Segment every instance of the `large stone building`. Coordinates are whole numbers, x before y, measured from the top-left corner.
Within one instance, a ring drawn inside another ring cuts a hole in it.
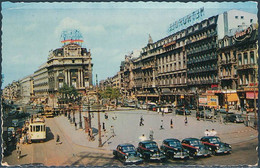
[[[255,99],[258,99],[258,91],[257,87],[258,81],[257,79],[258,77],[257,73],[258,69],[257,63],[258,57],[258,39],[257,41],[258,34],[257,30],[258,28],[257,24],[252,24],[251,26],[244,29],[238,28],[236,32],[231,36],[226,36],[221,40],[219,40],[218,58],[219,60],[219,84],[222,89],[222,98],[220,95],[220,104],[224,104],[223,101],[228,101],[232,105],[239,105],[244,108],[246,104],[247,105],[252,108],[253,107],[254,91],[255,89]]]
[[[21,101],[21,103],[26,104],[30,102],[32,94],[33,94],[33,80],[32,75],[30,75],[23,78],[24,79],[19,80],[20,93],[20,97],[19,97]]]
[[[18,97],[18,93],[21,94],[20,90],[18,89],[22,88],[23,97],[26,96],[26,99],[30,94],[32,101],[38,104],[42,103],[46,104],[46,103],[53,106],[57,106],[58,93],[59,89],[65,84],[69,86],[73,86],[81,93],[85,94],[87,89],[92,86],[92,69],[93,65],[90,60],[92,60],[90,50],[87,50],[87,48],[82,47],[83,40],[81,39],[82,37],[79,31],[74,30],[67,33],[67,34],[63,32],[62,47],[50,51],[49,56],[47,62],[40,66],[34,73],[30,78],[26,77],[19,81],[19,87],[17,86],[17,94],[14,93],[15,88],[13,87],[17,85],[15,83],[5,88],[4,94],[7,95],[13,99],[13,97]]]
[[[194,103],[196,94],[206,94],[219,96],[221,104],[225,101],[221,90],[225,88],[231,89],[237,86],[237,79],[233,78],[231,80],[227,78],[230,73],[236,73],[235,69],[237,68],[239,78],[239,66],[234,62],[223,62],[223,60],[234,59],[233,53],[222,58],[218,56],[218,52],[224,52],[225,48],[219,49],[218,41],[225,41],[226,36],[234,34],[237,29],[244,29],[253,23],[257,23],[257,16],[247,12],[236,10],[231,10],[221,14],[207,18],[202,21],[177,32],[155,42],[154,43],[150,35],[147,46],[143,47],[139,57],[133,59],[126,57],[124,62],[120,67],[120,71],[122,75],[123,91],[127,93],[126,96],[132,96],[132,92],[137,99],[156,101],[160,102],[161,100],[171,102],[184,98],[188,98],[187,102]],[[245,82],[248,76],[240,75]],[[133,81],[133,87],[129,85]],[[230,95],[230,100],[232,100]]]
[[[33,92],[32,101],[33,101],[38,104],[43,103],[47,103],[48,101],[48,92],[49,88],[48,83],[48,78],[47,63],[45,63],[39,67],[39,69],[34,72],[33,77]]]

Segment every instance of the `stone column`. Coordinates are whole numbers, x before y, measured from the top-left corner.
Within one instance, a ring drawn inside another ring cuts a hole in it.
[[[82,87],[85,85],[83,84],[84,80],[83,69],[80,69],[80,79],[81,87]]]
[[[68,85],[71,86],[71,78],[70,80],[71,73],[69,69],[68,72]]]
[[[77,72],[78,76],[77,85],[79,89],[81,87],[80,76],[80,69],[78,69],[78,74]]]
[[[69,83],[67,81],[67,70],[65,68],[65,83]]]

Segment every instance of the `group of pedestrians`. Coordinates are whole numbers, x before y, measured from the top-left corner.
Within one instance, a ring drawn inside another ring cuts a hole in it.
[[[216,136],[217,134],[217,133],[213,128],[210,132],[207,128],[206,131],[204,133],[205,136]]]

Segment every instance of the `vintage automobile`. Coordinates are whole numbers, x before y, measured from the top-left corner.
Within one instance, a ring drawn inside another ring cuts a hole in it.
[[[211,156],[211,153],[207,146],[204,145],[199,139],[195,138],[187,138],[183,140],[182,141],[182,146],[189,151],[189,155],[195,158],[205,156],[205,157],[207,156]]]
[[[183,115],[184,113],[184,109],[182,106],[181,108],[177,108],[176,110],[176,114]],[[190,115],[191,113],[191,111],[185,108],[185,115]]]
[[[157,143],[154,141],[148,140],[144,140],[146,141],[139,142],[137,150],[142,156],[142,158],[143,158],[148,161],[154,160],[163,162],[164,160],[165,162],[166,158],[163,152],[159,150]]]
[[[239,123],[243,123],[244,121],[244,120],[241,114],[230,114],[227,116],[227,120],[230,122]]]
[[[200,118],[204,118],[204,114],[205,116],[205,118],[208,119],[212,119],[214,116],[210,110],[203,110],[205,111],[200,111],[199,116]],[[196,118],[197,116],[199,114],[196,114]]]
[[[113,150],[113,154],[115,157],[116,158],[123,162],[125,164],[138,164],[143,163],[143,159],[139,157],[142,155],[141,154],[137,152],[134,146],[134,145],[126,143],[127,144],[121,144],[117,146],[116,150]]]
[[[181,143],[178,139],[174,139],[172,138],[170,139],[165,139],[162,143],[161,149],[165,154],[167,158],[169,158],[176,159],[174,158],[183,159],[188,159],[189,157],[189,155],[188,150],[184,149],[181,144]]]
[[[205,136],[201,138],[202,143],[206,146],[208,146],[209,149],[212,153],[214,155],[222,153],[231,153],[232,150],[231,145],[230,145],[226,143],[221,142],[219,137],[215,136]]]

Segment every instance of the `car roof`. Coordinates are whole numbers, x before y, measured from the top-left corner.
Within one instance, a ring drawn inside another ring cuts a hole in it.
[[[195,140],[200,140],[196,138],[186,138],[182,140],[192,141]]]
[[[123,143],[125,144],[120,144],[117,146],[123,146],[121,147],[128,146],[135,146],[129,143]]]
[[[172,138],[168,138],[170,139],[165,139],[164,142],[176,141],[180,141],[178,139]]]
[[[205,136],[201,138],[207,139],[216,138],[220,138],[216,136]]]
[[[145,144],[152,143],[157,143],[154,141],[150,140],[147,140],[139,142]]]

